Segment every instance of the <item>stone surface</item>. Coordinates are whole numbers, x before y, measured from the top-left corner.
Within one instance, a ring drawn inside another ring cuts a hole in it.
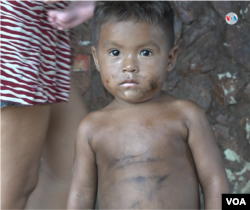
[[[82,55],[76,54],[78,55],[74,55],[73,58],[74,62],[73,65],[73,69],[71,70],[76,71],[86,71],[90,70],[90,56],[88,55]]]
[[[224,55],[219,55],[218,58],[217,64],[217,68],[210,74],[214,84],[213,89],[215,96],[215,101],[222,106],[226,105],[235,104],[241,101],[245,101],[247,97],[245,92],[243,91],[242,91],[247,84],[249,80],[249,75],[245,68],[242,68],[242,66],[234,61],[234,60],[229,58]]]
[[[213,8],[217,13],[218,11],[218,13],[222,19],[225,19],[225,17],[228,13],[233,11],[232,2],[228,1],[222,2],[224,1],[212,1],[211,3]]]
[[[91,76],[90,84],[91,83],[89,90],[86,93],[87,101],[89,102],[91,110],[97,110],[102,108],[108,104],[113,100],[113,97],[104,87],[101,80],[100,74],[97,70],[93,70]]]
[[[248,1],[244,1],[246,2],[241,2],[240,4],[240,8],[239,12],[241,16],[241,18],[249,22],[250,24],[250,2]]]
[[[179,75],[185,76],[191,73],[193,74],[202,73],[207,73],[212,70],[216,69],[216,63],[218,51],[215,50],[218,45],[223,29],[220,25],[215,23],[221,22],[219,16],[216,12],[203,9],[210,5],[205,2],[198,2],[194,4],[194,8],[197,8],[196,19],[190,24],[182,24],[183,32],[182,37],[179,41],[179,55],[177,59],[177,64],[179,64],[176,69]]]
[[[182,33],[182,22],[178,16],[175,16],[174,20],[175,24],[174,26],[175,36],[175,44],[178,44],[180,39],[181,39]]]
[[[91,88],[91,73],[93,72],[87,71],[71,71],[71,75],[72,81],[81,91],[83,95],[84,94]]]
[[[193,6],[192,8],[192,3],[187,1],[185,2],[177,1],[173,1],[175,2],[172,2],[175,12],[181,19],[182,22],[187,25],[194,21],[196,17],[195,16],[195,12]]]
[[[246,86],[243,92],[242,91],[243,99],[244,100],[250,102],[250,81]]]
[[[197,75],[199,76],[194,76],[186,78],[182,78],[179,83],[174,86],[174,90],[170,85],[169,91],[167,91],[176,97],[189,99],[196,102],[198,104],[205,110],[207,111],[209,109],[211,102],[212,98],[211,93],[211,89],[212,83],[209,78],[203,75]],[[172,81],[175,82],[175,80]]]
[[[213,128],[216,139],[219,145],[223,147],[223,148],[227,148],[231,146],[232,148],[230,149],[236,149],[236,146],[231,144],[230,140],[231,142],[233,139],[234,138],[230,136],[229,132],[229,128],[226,126],[220,124],[216,124],[211,128]]]
[[[250,61],[249,56],[245,56],[250,54],[250,38],[249,34],[250,30],[250,25],[239,19],[239,23],[236,24],[232,26],[228,25],[227,28],[226,33],[226,37],[225,42],[227,43],[228,47],[227,49],[231,56],[233,58],[242,65],[249,71],[250,71]]]

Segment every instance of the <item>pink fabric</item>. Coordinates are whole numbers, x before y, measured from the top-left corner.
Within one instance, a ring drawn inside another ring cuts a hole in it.
[[[1,1],[1,89],[1,93],[0,100],[13,102],[25,105],[30,105],[46,103],[53,103],[68,100],[70,88],[70,70],[71,64],[70,31],[57,31],[47,20],[47,11],[54,9],[62,9],[69,3],[65,2],[59,2],[55,4],[47,4],[41,1]]]

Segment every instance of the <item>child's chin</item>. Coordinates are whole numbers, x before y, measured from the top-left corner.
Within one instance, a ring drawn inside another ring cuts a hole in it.
[[[148,100],[142,92],[128,91],[130,92],[125,92],[124,94],[119,97],[122,100],[128,103],[140,103]]]
[[[145,101],[141,99],[130,99],[132,98],[128,99],[122,100],[128,103],[135,104],[140,103]]]

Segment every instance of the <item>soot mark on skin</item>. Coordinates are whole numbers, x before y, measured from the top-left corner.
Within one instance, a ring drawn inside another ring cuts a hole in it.
[[[138,161],[133,161],[133,158],[139,157],[145,154],[146,153],[148,152],[146,151],[141,154],[137,155],[126,155],[123,157],[119,159],[118,158],[110,160],[108,165],[108,169],[112,168],[113,167],[117,164],[120,164],[120,166],[116,167],[119,169],[132,164],[136,164],[145,162],[144,160]]]
[[[120,169],[133,164],[137,164],[145,162],[146,161],[134,161],[132,162],[128,160],[129,161],[127,161],[116,168],[119,169]]]
[[[157,82],[155,81],[149,81],[149,83],[151,90],[155,90],[158,86]]]
[[[133,158],[138,157],[144,154],[143,152],[142,154],[136,155],[131,155],[125,156],[120,159],[118,159],[119,161]]]
[[[166,180],[166,179],[169,175],[170,174],[165,174],[167,175],[162,176],[158,179],[157,184],[160,184]]]
[[[108,165],[108,169],[109,169],[115,166],[119,161],[119,159],[112,159],[114,160],[110,160]]]
[[[168,174],[167,174],[163,176],[154,176],[156,175],[147,177],[141,176],[137,176],[129,178],[124,179],[125,182],[134,182],[139,184],[144,183],[147,181],[148,181],[152,180],[151,181],[155,180],[157,185],[159,185],[163,183],[167,178],[170,175]]]
[[[123,167],[129,166],[133,164],[148,163],[156,162],[159,161],[155,158],[149,158],[151,157],[147,158],[144,162],[144,160],[136,161],[130,160],[126,158],[127,160],[119,166],[118,165],[117,169],[125,168]],[[138,157],[137,155],[136,157]]]
[[[111,168],[116,164],[117,164],[122,161],[127,161],[123,164],[121,164],[123,165],[118,167],[118,168],[122,168],[123,167],[127,164],[129,165],[129,159],[130,159],[140,156],[140,155],[135,156],[129,155],[127,156],[125,156],[119,159],[114,159],[109,162],[108,166],[109,170]]]
[[[108,85],[110,81],[110,80],[110,76],[105,80]]]
[[[141,176],[137,176],[135,177],[129,178],[124,180],[124,181],[128,182],[132,182],[135,183],[133,182],[140,184],[144,183],[146,181],[146,177]]]
[[[151,163],[159,161],[155,158],[147,158],[145,162],[144,160],[139,161],[135,161],[127,160],[123,163],[120,164],[117,168],[117,169],[121,169],[128,166],[135,164],[146,163]],[[119,164],[119,163],[121,159],[115,159],[114,161],[110,162],[110,164],[108,166],[109,169],[115,165],[115,164]]]

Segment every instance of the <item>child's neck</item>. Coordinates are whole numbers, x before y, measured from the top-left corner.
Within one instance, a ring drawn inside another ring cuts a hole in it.
[[[153,103],[157,101],[161,98],[164,93],[161,89],[158,93],[148,100],[140,102],[135,103],[131,102],[128,102],[120,99],[116,97],[115,98],[113,102],[112,103],[115,107],[120,108],[134,108],[140,106],[145,106],[149,104]]]

